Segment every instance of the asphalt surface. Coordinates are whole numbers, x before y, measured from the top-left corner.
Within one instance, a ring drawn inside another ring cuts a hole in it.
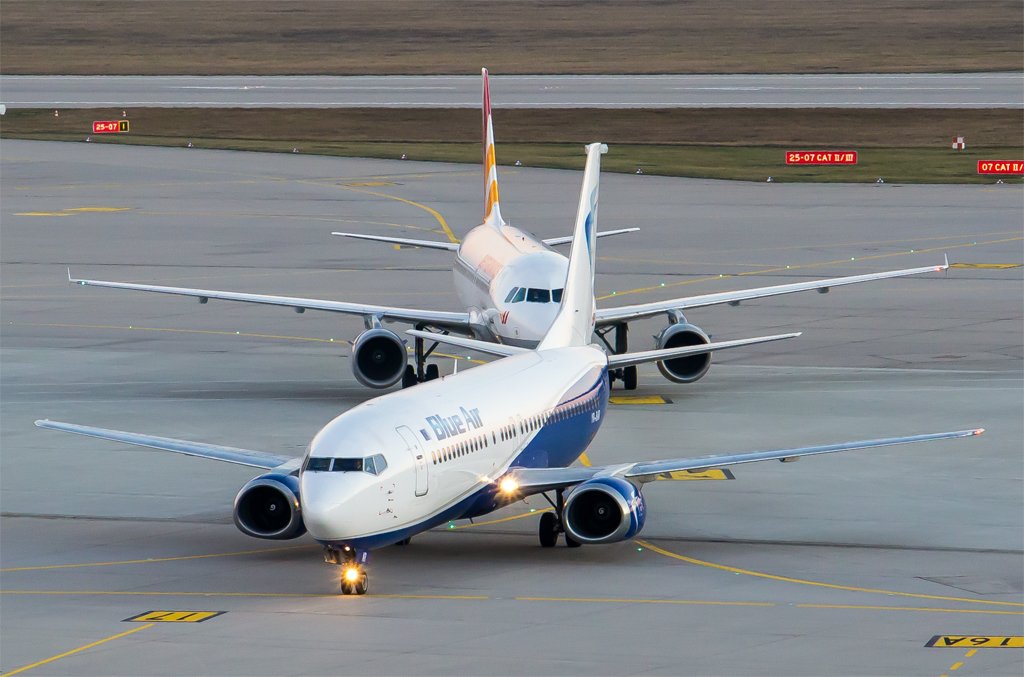
[[[1024,73],[905,74],[677,75],[596,76],[493,76],[494,106],[542,108],[581,107],[612,108],[684,107],[759,107],[782,108],[822,107],[857,108],[1017,108],[1024,105]],[[481,101],[479,76],[162,76],[0,76],[0,102],[11,108],[133,106],[178,107],[478,107]]]
[[[722,339],[802,329],[801,339],[722,354],[703,381],[682,387],[643,367],[639,394],[667,397],[664,405],[614,405],[588,454],[597,463],[800,445],[979,426],[989,429],[979,438],[739,467],[734,481],[658,482],[645,487],[650,517],[640,542],[544,551],[536,543],[537,497],[472,525],[462,522],[372,554],[370,596],[340,597],[336,575],[309,538],[280,542],[249,540],[230,523],[231,500],[253,473],[243,468],[42,431],[31,422],[43,417],[300,455],[319,425],[372,395],[350,376],[347,343],[362,327],[354,318],[69,286],[64,267],[81,276],[457,309],[446,253],[331,239],[333,228],[444,239],[442,222],[459,236],[479,218],[479,170],[461,165],[3,140],[2,145],[0,309],[0,669],[44,674],[566,674],[1019,675],[1024,667],[1021,649],[925,648],[933,634],[1024,635],[1022,443],[1022,187],[756,184],[608,174],[602,178],[600,226],[640,226],[642,232],[599,242],[598,292],[608,304],[928,264],[950,255],[950,272],[696,311],[687,318]],[[501,168],[503,215],[547,237],[569,232],[580,178],[579,172]],[[202,623],[124,622],[148,611],[223,611]],[[661,320],[635,325],[632,348],[648,348]],[[442,373],[451,372],[454,357],[440,357]]]

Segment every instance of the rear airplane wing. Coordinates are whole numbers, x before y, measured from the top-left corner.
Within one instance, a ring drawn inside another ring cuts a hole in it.
[[[336,301],[236,292],[82,279],[71,278],[69,270],[69,282],[79,285],[131,290],[194,297],[204,304],[210,299],[289,307],[299,312],[307,310],[316,310],[368,317],[376,317],[382,320],[401,321],[412,323],[426,323],[437,327],[470,333],[473,325],[471,316],[464,312],[435,311]]]
[[[640,484],[656,480],[658,475],[669,472],[692,470],[701,470],[768,460],[791,461],[800,457],[913,443],[978,436],[985,431],[981,428],[956,431],[877,439],[786,449],[715,455],[603,466],[556,468],[512,468],[505,477],[511,478],[518,487],[518,492],[524,496],[572,486],[597,477],[612,476],[623,477]]]
[[[47,420],[36,420],[35,425],[41,428],[76,434],[143,447],[263,469],[278,469],[289,472],[298,468],[301,459],[257,451],[121,431]]]
[[[613,368],[630,366],[694,355],[704,354],[734,348],[795,338],[801,336],[801,332],[791,333],[719,342],[689,346],[612,355],[608,355],[608,367]]]
[[[607,231],[599,231],[595,233],[595,238],[601,238],[639,231],[640,229],[636,227],[627,228]],[[573,235],[568,236],[552,238],[541,240],[546,246],[555,246],[572,243]]]
[[[949,265],[947,257],[944,264],[907,269],[771,286],[728,292],[714,293],[619,307],[598,309],[596,313],[596,324],[599,326],[631,321],[673,311],[723,304],[737,304],[742,301],[812,290],[826,293],[830,288],[884,279],[909,276],[947,270]]]
[[[386,236],[379,236],[342,232],[331,232],[331,235],[371,241],[376,241],[407,246],[411,246],[432,249],[451,251],[457,251],[459,247],[458,243],[411,239]]]

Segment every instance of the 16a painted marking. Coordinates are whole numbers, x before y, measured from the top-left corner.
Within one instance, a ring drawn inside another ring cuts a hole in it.
[[[1024,648],[1024,636],[1002,636],[938,635],[932,637],[924,646],[935,648]]]
[[[221,611],[177,611],[153,610],[124,620],[124,622],[151,622],[199,623],[223,614],[227,612]]]

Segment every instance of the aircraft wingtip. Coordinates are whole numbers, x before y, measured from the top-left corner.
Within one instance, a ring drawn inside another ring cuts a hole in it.
[[[976,428],[972,433],[973,436],[977,436],[982,434],[986,431],[985,430],[984,428]]]

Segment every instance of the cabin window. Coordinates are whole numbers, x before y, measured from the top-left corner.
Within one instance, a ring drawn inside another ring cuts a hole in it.
[[[549,303],[551,299],[550,290],[546,289],[539,289],[531,288],[528,289],[526,298],[527,302],[540,303]]]

